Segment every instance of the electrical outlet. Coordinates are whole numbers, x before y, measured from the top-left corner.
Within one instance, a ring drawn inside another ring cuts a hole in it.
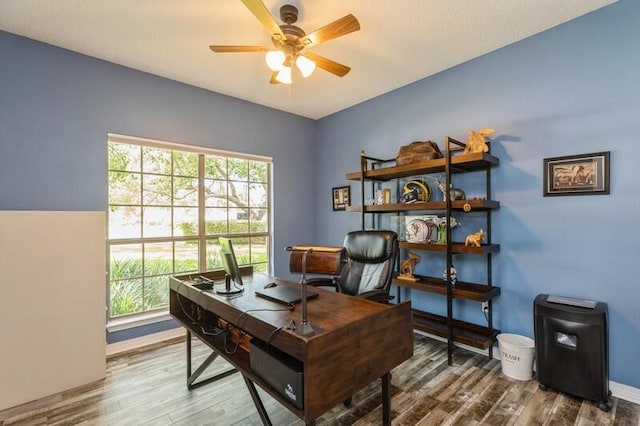
[[[483,301],[481,307],[482,305],[482,312],[484,313],[488,313],[489,307],[489,302],[487,301]]]

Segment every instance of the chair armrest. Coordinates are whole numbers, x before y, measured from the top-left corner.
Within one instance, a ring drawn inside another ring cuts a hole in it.
[[[387,303],[395,298],[386,291],[381,290],[373,290],[361,293],[356,296],[377,302],[383,303]]]

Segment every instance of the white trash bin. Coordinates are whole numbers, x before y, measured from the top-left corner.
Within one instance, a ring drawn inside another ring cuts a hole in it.
[[[535,348],[535,343],[533,339],[520,335],[504,333],[497,335],[501,360],[502,372],[507,376],[519,380],[531,380],[533,373],[533,363]]]

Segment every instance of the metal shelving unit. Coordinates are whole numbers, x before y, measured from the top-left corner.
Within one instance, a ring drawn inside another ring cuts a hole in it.
[[[491,358],[494,339],[500,331],[493,327],[492,300],[500,295],[500,288],[493,285],[492,256],[500,251],[500,246],[491,241],[492,211],[500,208],[500,202],[491,199],[491,168],[499,165],[499,159],[487,153],[463,153],[465,144],[449,137],[445,140],[445,152],[443,158],[418,162],[400,166],[395,165],[395,159],[387,160],[369,157],[362,151],[359,171],[346,174],[347,180],[359,181],[361,186],[361,205],[349,207],[349,211],[361,213],[361,227],[365,230],[366,216],[371,215],[372,227],[376,228],[376,217],[381,214],[403,215],[409,212],[443,212],[447,219],[447,235],[446,244],[405,242],[399,244],[401,250],[440,252],[446,256],[446,279],[439,277],[417,276],[418,281],[414,282],[395,278],[393,284],[398,287],[398,300],[401,288],[426,292],[446,297],[447,315],[443,316],[413,309],[414,328],[445,338],[448,344],[448,360],[451,365],[454,343],[461,343],[481,349],[487,349]],[[371,195],[379,183],[417,176],[439,173],[445,175],[446,201],[430,201],[407,204],[395,203],[379,205],[365,205],[366,184],[371,183]],[[452,242],[450,219],[453,212],[470,212],[482,212],[485,219],[485,242],[479,247],[466,246],[461,242]],[[450,268],[453,264],[453,256],[478,255],[486,257],[486,281],[479,283],[457,281],[454,285],[449,274]],[[483,173],[486,184],[486,195],[485,199],[461,200],[452,200],[449,192],[453,178],[458,173]],[[453,299],[460,299],[488,303],[487,325],[473,324],[456,319],[453,310]]]

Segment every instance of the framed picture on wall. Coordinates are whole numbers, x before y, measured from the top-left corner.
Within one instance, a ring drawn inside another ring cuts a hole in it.
[[[350,205],[350,186],[344,186],[342,187],[336,187],[332,188],[333,210],[335,211],[346,210],[346,207]]]
[[[544,169],[543,173],[544,183],[543,196],[576,195],[592,195],[609,194],[610,190],[609,178],[610,152],[602,152],[544,159]]]

